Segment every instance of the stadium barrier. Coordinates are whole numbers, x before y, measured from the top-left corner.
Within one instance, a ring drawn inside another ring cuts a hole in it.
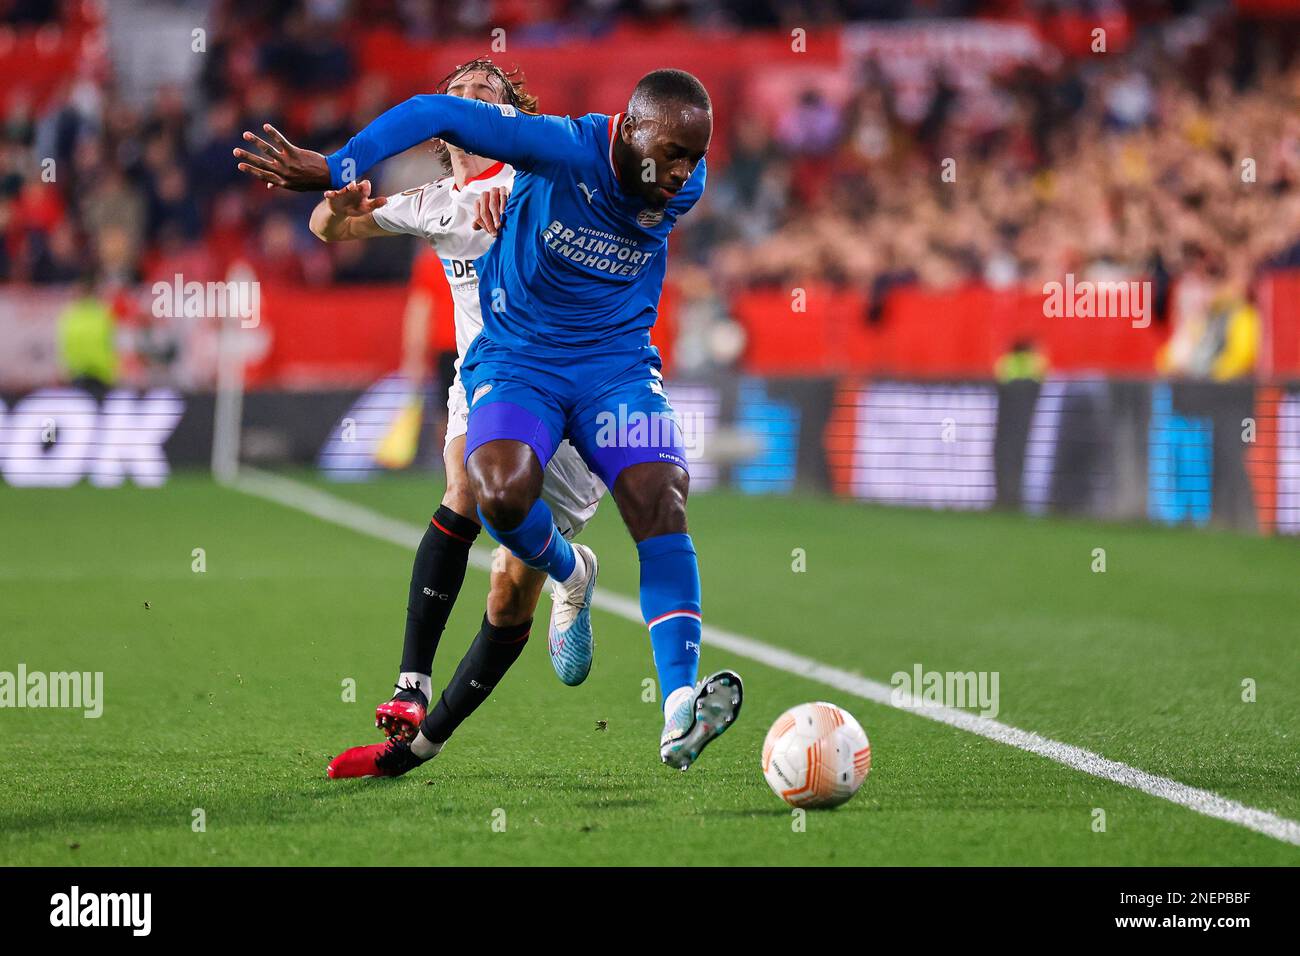
[[[668,385],[691,462],[693,490],[727,489],[748,494],[832,493],[882,505],[979,510],[997,509],[1283,534],[1300,534],[1300,383],[1273,385],[1145,382],[1114,379],[1055,379],[998,384],[986,381],[928,382],[845,378],[765,378],[729,375]],[[204,466],[210,461],[214,438],[214,395],[160,388],[93,395],[84,389],[61,387],[0,396],[0,475],[11,486],[68,486],[84,479],[98,485],[161,485],[173,467]],[[385,377],[366,390],[250,391],[243,398],[237,443],[240,461],[251,464],[313,466],[336,480],[361,481],[382,473],[379,450],[409,406],[410,389],[398,376]],[[445,424],[444,390],[427,390],[413,467],[438,470]]]
[[[1171,330],[1158,314],[1138,319],[1119,316],[1048,315],[1045,295],[1037,290],[996,289],[974,284],[940,292],[912,286],[896,289],[874,311],[868,297],[859,290],[822,285],[799,287],[796,301],[788,290],[758,289],[736,295],[731,310],[747,334],[744,368],[757,376],[854,373],[921,378],[981,378],[990,375],[998,359],[1018,340],[1032,340],[1057,374],[1146,378],[1156,369],[1156,356]],[[1285,270],[1266,274],[1256,286],[1263,332],[1257,366],[1262,379],[1300,378],[1300,270]]]
[[[1048,316],[1040,293],[972,285],[948,291],[897,288],[875,309],[862,291],[814,284],[798,289],[797,311],[788,290],[750,290],[733,296],[730,313],[746,333],[741,370],[760,377],[860,375],[909,379],[982,379],[991,375],[997,361],[1018,339],[1033,341],[1056,375],[1149,378],[1171,329],[1157,318],[1144,326],[1122,317]],[[394,284],[341,285],[329,288],[258,282],[258,326],[246,330],[246,380],[250,389],[356,387],[373,381],[401,363],[402,322],[409,290]],[[18,391],[58,380],[57,321],[74,294],[70,289],[0,288],[0,387]],[[126,338],[175,339],[177,366],[154,371],[184,384],[213,379],[215,322],[205,318],[155,319],[153,285],[147,282],[136,295],[121,294],[113,305]],[[1300,380],[1300,269],[1267,274],[1257,286],[1262,332],[1257,368],[1260,381]],[[665,287],[653,336],[671,376],[678,328],[689,305],[671,281]],[[444,282],[434,284],[435,341],[448,343],[452,303]],[[173,288],[171,277],[159,287]]]

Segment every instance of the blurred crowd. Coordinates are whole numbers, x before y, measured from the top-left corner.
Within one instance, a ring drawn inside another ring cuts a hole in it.
[[[869,71],[850,100],[838,106],[809,91],[789,114],[769,123],[753,116],[741,120],[731,165],[711,178],[707,208],[686,223],[717,280],[732,288],[766,284],[788,287],[813,280],[861,286],[879,294],[903,282],[943,289],[971,282],[1037,288],[1068,273],[1095,280],[1198,275],[1246,282],[1259,267],[1300,265],[1300,66],[1263,66],[1240,85],[1228,65],[1190,77],[1188,63],[1131,56],[1099,69],[1071,69],[1053,76],[1027,69],[1005,84],[1005,122],[972,129],[939,77],[930,110],[918,124],[903,123],[892,108],[890,85]]]
[[[928,107],[916,118],[902,118],[891,82],[877,64],[864,65],[846,96],[832,97],[810,86],[776,114],[742,113],[730,123],[730,162],[710,170],[710,189],[680,230],[674,269],[688,288],[708,286],[718,295],[756,286],[792,287],[818,281],[861,288],[877,312],[891,288],[911,284],[944,289],[967,283],[1034,288],[1072,272],[1083,280],[1154,276],[1161,314],[1174,276],[1210,297],[1247,288],[1260,268],[1300,265],[1300,71],[1242,41],[1192,44],[1175,51],[1154,28],[1128,53],[1026,68],[995,79],[998,109],[975,120],[942,68],[935,73]],[[312,145],[338,144],[392,103],[381,79],[356,76],[343,19],[351,7],[341,0],[272,3],[233,0],[216,6],[217,28],[195,88],[163,87],[142,107],[119,95],[109,66],[86,62],[49,109],[37,112],[23,96],[10,97],[0,139],[0,280],[38,284],[71,282],[93,264],[102,281],[123,286],[183,274],[219,278],[238,260],[250,263],[261,278],[313,283],[406,279],[414,247],[359,243],[323,246],[304,227],[315,196],[272,199],[236,171],[229,152],[243,130],[268,120]],[[756,25],[779,21],[790,5],[732,0],[582,0],[578,2],[429,4],[393,0],[365,5],[367,23],[390,22],[412,37],[518,19],[535,30],[537,10],[554,8],[587,28],[604,17],[678,17]],[[810,17],[964,13],[1044,6],[1031,1],[894,3],[883,0],[795,4]],[[347,113],[323,96],[306,119],[289,124],[287,96],[356,83],[357,92]],[[0,0],[0,10],[12,23],[35,23],[61,6],[39,0]],[[49,189],[43,162],[58,170]]]
[[[142,106],[119,92],[109,64],[86,63],[66,84],[53,107],[38,115],[24,96],[11,98],[0,141],[0,250],[0,279],[41,284],[71,281],[93,262],[103,283],[123,285],[181,272],[201,278],[220,278],[236,260],[250,261],[263,278],[311,282],[365,278],[403,278],[402,263],[357,265],[362,248],[343,250],[336,263],[308,240],[303,224],[315,198],[297,195],[274,202],[237,172],[231,154],[243,131],[269,120],[313,143],[337,143],[390,105],[382,84],[361,84],[352,116],[331,111],[328,99],[304,127],[292,127],[285,121],[285,98],[293,92],[279,78],[301,67],[301,81],[309,84],[330,73],[324,64],[338,61],[340,83],[351,79],[345,51],[336,58],[336,46],[309,56],[310,44],[294,45],[267,29],[242,33],[237,19],[207,53],[197,90],[164,85]]]

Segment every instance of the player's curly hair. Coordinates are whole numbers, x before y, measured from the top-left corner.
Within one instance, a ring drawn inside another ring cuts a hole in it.
[[[500,84],[504,93],[506,103],[525,113],[538,114],[538,97],[527,90],[525,78],[518,67],[506,70],[487,57],[483,56],[458,65],[437,84],[435,92],[445,93],[456,79],[470,71],[482,71],[495,78]],[[445,168],[450,171],[450,159],[447,145],[440,140],[434,140],[435,155]]]

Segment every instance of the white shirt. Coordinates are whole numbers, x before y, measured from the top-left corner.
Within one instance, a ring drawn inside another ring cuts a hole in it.
[[[503,163],[496,163],[460,187],[449,177],[388,197],[388,203],[373,212],[374,221],[386,231],[424,238],[439,256],[453,297],[457,355],[455,366],[458,373],[464,355],[483,327],[478,289],[479,279],[473,263],[488,250],[495,238],[484,230],[473,228],[476,201],[479,195],[494,187],[512,188],[515,169]]]

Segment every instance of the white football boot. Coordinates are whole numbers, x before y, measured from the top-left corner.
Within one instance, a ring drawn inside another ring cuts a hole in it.
[[[586,577],[567,588],[559,582],[552,580],[552,606],[548,634],[548,647],[551,661],[556,674],[565,685],[576,686],[585,681],[591,669],[594,653],[594,637],[591,624],[590,607],[597,579],[598,565],[594,552],[585,545],[575,543],[571,546],[579,553],[586,571]]]
[[[743,697],[743,686],[739,675],[729,670],[721,670],[699,681],[692,692],[680,694],[681,699],[668,709],[660,746],[661,762],[683,771],[689,768],[708,744],[723,733],[732,725],[739,714]]]

